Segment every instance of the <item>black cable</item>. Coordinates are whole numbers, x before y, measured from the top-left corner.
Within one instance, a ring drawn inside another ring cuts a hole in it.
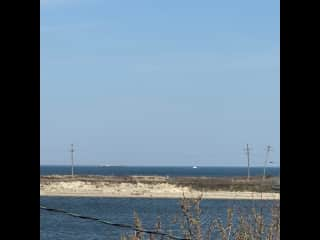
[[[50,208],[40,205],[40,209],[52,212],[61,213],[74,217],[80,218],[83,219],[95,221],[100,223],[117,227],[128,228],[138,232],[142,232],[150,234],[159,235],[161,235],[167,237],[171,239],[182,240],[190,240],[190,239],[174,236],[164,232],[149,230],[137,228],[127,224],[117,223],[115,223],[97,218],[96,217],[84,216],[79,214],[68,212],[64,210],[52,208]]]

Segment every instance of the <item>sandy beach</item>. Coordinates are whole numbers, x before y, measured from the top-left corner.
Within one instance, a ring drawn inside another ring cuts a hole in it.
[[[264,193],[245,191],[207,191],[203,192],[192,189],[189,187],[182,187],[167,183],[104,183],[94,184],[90,182],[80,181],[70,181],[66,182],[62,181],[57,181],[44,184],[40,184],[40,196],[67,196],[90,197],[124,197],[128,198],[132,197],[145,198],[182,198],[184,194],[187,197],[197,197],[201,195],[203,199],[240,199],[273,200],[280,200],[280,193],[272,193],[264,192]]]

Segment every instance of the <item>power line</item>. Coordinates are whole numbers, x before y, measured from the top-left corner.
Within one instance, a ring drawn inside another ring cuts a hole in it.
[[[250,178],[250,151],[248,143],[246,146],[245,152],[246,150],[247,157],[248,173],[247,178],[249,182]]]
[[[74,175],[74,153],[75,149],[74,151],[74,146],[75,145],[71,144],[71,150],[70,148],[71,156],[71,165],[72,163],[71,170],[71,174],[73,178]]]
[[[167,237],[171,239],[182,240],[191,240],[188,238],[183,238],[171,235],[167,233],[159,231],[148,230],[134,227],[132,225],[119,223],[115,223],[101,219],[94,217],[86,216],[74,213],[69,212],[61,209],[51,208],[45,207],[47,206],[40,205],[40,209],[52,212],[61,213],[70,216],[83,219],[95,221],[100,223],[117,227],[127,228],[135,231],[138,232],[148,233],[149,234],[160,235],[164,237]]]
[[[264,171],[263,180],[265,180],[266,174],[266,168],[269,155],[269,154],[271,150],[271,146],[269,145],[268,144],[266,152],[266,156],[264,164]]]

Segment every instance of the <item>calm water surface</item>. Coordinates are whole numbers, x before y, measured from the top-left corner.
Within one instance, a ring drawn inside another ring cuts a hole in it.
[[[164,230],[171,230],[176,235],[180,235],[178,224],[173,224],[173,220],[179,209],[179,199],[158,199],[136,198],[102,198],[88,197],[84,198],[78,197],[40,197],[41,204],[50,207],[64,209],[72,212],[90,216],[94,216],[118,223],[133,224],[133,214],[135,210],[141,219],[142,223],[145,228],[153,228],[157,221],[157,217],[160,216]],[[120,239],[121,234],[131,232],[126,229],[120,229],[116,227],[105,225],[90,221],[71,217],[58,213],[54,213],[40,210],[40,236],[42,240],[55,240],[59,239],[80,240]],[[268,219],[270,215],[269,207],[279,201],[264,200],[266,201],[240,200],[202,200],[201,207],[203,211],[201,221],[205,228],[208,224],[210,219],[220,216],[222,220],[226,220],[227,208],[235,208],[235,215],[239,210],[243,213],[249,212],[251,208],[255,207],[262,210]]]

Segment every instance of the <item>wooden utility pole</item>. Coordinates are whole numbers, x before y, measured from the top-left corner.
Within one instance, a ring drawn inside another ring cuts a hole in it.
[[[248,143],[246,146],[245,152],[246,150],[247,157],[248,171],[247,179],[249,182],[250,178],[250,151]]]
[[[71,170],[71,174],[73,178],[74,174],[74,147],[72,143],[71,145],[71,150],[70,148],[71,156],[71,165],[72,163]]]
[[[269,155],[269,154],[271,150],[271,146],[269,145],[268,144],[266,152],[266,156],[264,164],[264,169],[263,180],[265,180],[266,176],[266,168]]]

